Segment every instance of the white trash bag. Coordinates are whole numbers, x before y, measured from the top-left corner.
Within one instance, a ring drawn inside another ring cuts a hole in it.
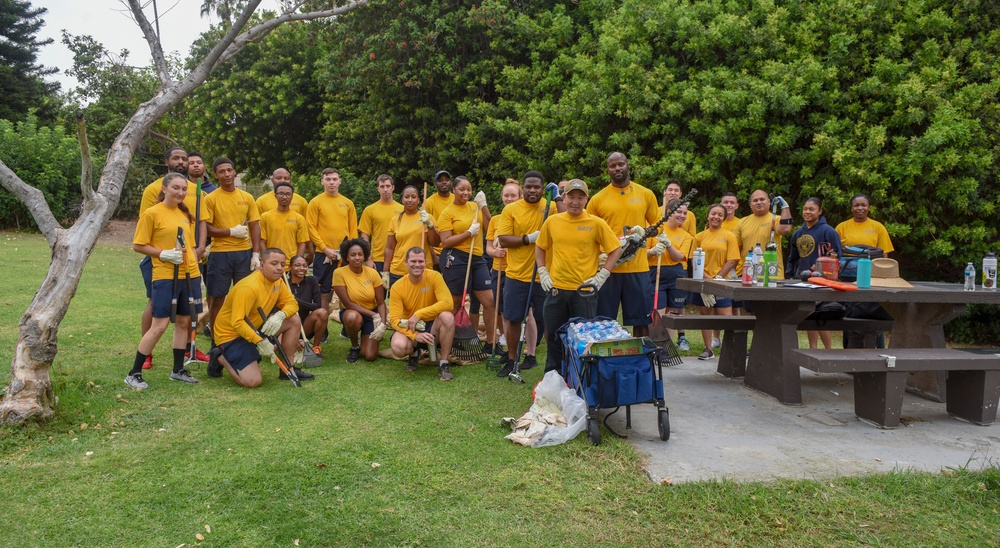
[[[511,426],[513,432],[505,437],[515,443],[532,447],[541,447],[565,443],[574,438],[586,428],[587,416],[586,402],[573,390],[568,388],[562,376],[557,371],[548,371],[534,390],[534,402],[526,413],[518,419],[510,418],[503,419],[502,423]]]

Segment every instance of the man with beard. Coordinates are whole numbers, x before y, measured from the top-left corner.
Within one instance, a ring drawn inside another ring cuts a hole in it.
[[[620,152],[614,152],[607,158],[607,171],[611,179],[611,185],[598,192],[587,204],[587,212],[604,220],[624,244],[629,241],[642,242],[644,238],[654,236],[655,232],[647,235],[644,228],[656,223],[659,219],[659,206],[655,194],[647,188],[631,181],[627,156]],[[623,325],[632,326],[634,337],[648,336],[648,326],[651,322],[652,292],[647,253],[641,249],[632,259],[614,268],[610,273],[600,268],[593,282],[599,289],[597,315],[617,318],[621,306]]]
[[[203,195],[210,193],[218,188],[209,178],[206,173],[204,159],[201,153],[197,151],[190,151],[188,154],[188,179],[194,183],[200,185],[201,190]]]
[[[740,245],[741,257],[745,257],[759,243],[763,250],[770,241],[770,234],[773,229],[777,246],[778,264],[784,265],[782,236],[788,235],[792,232],[793,224],[791,212],[788,204],[783,197],[777,196],[773,201],[769,199],[766,191],[759,189],[751,193],[750,204],[752,215],[744,217],[740,220],[734,232]],[[780,218],[769,211],[769,207],[776,202],[781,209]],[[736,270],[742,273],[743,263],[742,258],[737,265]],[[783,269],[778,268],[778,279],[783,279]]]
[[[437,192],[427,198],[423,205],[423,209],[427,214],[431,222],[428,232],[429,239],[433,235],[432,243],[436,244],[433,248],[433,264],[437,265],[438,259],[442,250],[437,234],[433,227],[436,222],[438,217],[444,209],[454,202],[454,196],[451,191],[452,182],[450,174],[443,170],[436,173],[434,179]],[[422,218],[422,222],[428,223]]]

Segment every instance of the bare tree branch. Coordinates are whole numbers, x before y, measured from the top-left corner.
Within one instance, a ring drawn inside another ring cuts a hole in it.
[[[43,194],[40,190],[24,182],[0,160],[0,184],[25,204],[39,228],[45,237],[50,247],[54,244],[62,228],[52,214]]]
[[[202,67],[209,67],[209,73],[219,64],[219,59],[222,55],[238,37],[240,32],[249,20],[252,14],[260,4],[261,0],[250,0],[240,15],[227,32],[225,36],[216,44],[198,67],[191,73],[199,72]]]
[[[128,0],[131,11],[136,22],[139,26],[149,46],[159,79],[164,86],[169,86],[172,82],[160,41],[153,28],[143,12],[138,0]]]
[[[168,143],[173,146],[181,146],[176,140],[169,136],[158,132],[154,130],[149,130],[148,135],[160,141]]]
[[[84,115],[81,113],[77,115],[77,136],[81,151],[81,189],[82,197],[85,202],[93,199],[94,193],[92,183],[92,171],[93,173],[92,160],[86,130],[86,123]]]

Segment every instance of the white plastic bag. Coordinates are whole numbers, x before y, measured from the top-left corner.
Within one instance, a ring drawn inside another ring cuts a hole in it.
[[[516,443],[533,447],[541,447],[564,443],[574,438],[586,428],[587,414],[586,402],[567,386],[565,381],[557,371],[548,371],[534,390],[535,400],[528,412],[519,419],[510,422],[514,431],[505,437]]]

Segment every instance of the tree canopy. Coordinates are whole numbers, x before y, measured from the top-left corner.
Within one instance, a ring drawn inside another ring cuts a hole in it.
[[[39,30],[44,24],[43,15],[48,11],[44,8],[32,7],[28,0],[0,0],[0,96],[4,97],[0,105],[0,119],[13,120],[23,120],[31,108],[47,119],[51,119],[56,110],[55,95],[59,88],[59,83],[44,81],[45,77],[55,73],[57,69],[43,67],[37,63],[37,55],[40,47],[50,43],[51,39],[39,40],[37,36]]]

